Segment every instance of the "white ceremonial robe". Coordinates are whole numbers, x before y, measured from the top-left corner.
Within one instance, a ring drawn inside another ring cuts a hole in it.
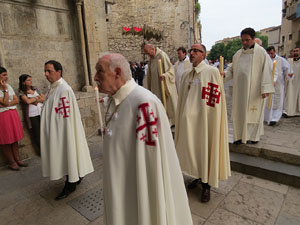
[[[156,48],[156,54],[153,60],[151,57],[148,64],[147,79],[147,88],[159,98],[163,103],[161,84],[160,74],[159,70],[158,61],[160,58],[162,62],[162,71],[166,76],[165,82],[166,108],[167,115],[171,126],[175,124],[175,114],[177,106],[177,102],[178,96],[175,83],[174,67],[173,67],[167,54],[158,48]]]
[[[276,60],[275,77],[274,76],[275,88],[275,92],[276,93],[272,94],[272,98],[270,110],[268,105],[269,101],[269,96],[266,100],[266,103],[264,115],[264,121],[268,123],[268,124],[272,121],[277,122],[279,121],[281,117],[283,112],[284,96],[285,90],[284,91],[285,82],[285,78],[287,77],[289,70],[289,63],[284,58],[277,55],[276,55],[274,59],[272,59],[272,61]]]
[[[149,91],[139,86],[131,79],[112,97],[108,115],[106,115],[107,126],[104,138],[104,152],[103,156],[104,168],[104,178],[103,183],[104,191],[105,219],[107,225],[193,225],[183,178],[176,153],[168,120],[163,106],[159,99]]]
[[[257,44],[255,44],[254,48],[245,50],[243,49],[238,50],[233,57],[232,65],[226,68],[225,77],[224,81],[226,82],[233,79],[232,115],[234,131],[234,141],[240,140],[245,144],[247,140],[254,141],[259,141],[262,134],[263,136],[263,124],[265,104],[266,100],[262,98],[262,93],[274,93],[274,88],[271,71],[270,64],[271,59],[264,49]]]
[[[175,80],[177,92],[179,94],[180,89],[180,85],[183,73],[185,71],[192,68],[192,64],[191,64],[188,56],[186,56],[186,57],[183,61],[179,61],[179,60],[175,63],[174,67],[175,73]]]
[[[228,129],[226,103],[225,95],[222,78],[217,68],[205,64],[203,60],[198,66],[191,70],[184,73],[182,80],[176,116],[176,120],[175,145],[182,170],[184,174],[197,178],[201,178],[202,182],[207,183],[212,186],[218,187],[219,180],[227,179],[231,175],[230,166],[228,136]]]
[[[41,150],[42,172],[44,177],[50,177],[50,180],[56,180],[61,178],[66,175],[69,175],[68,182],[75,182],[79,180],[79,177],[83,177],[93,171],[93,167],[85,134],[81,119],[80,113],[75,96],[72,89],[63,78],[51,84],[50,88],[43,106],[41,116]]]
[[[300,114],[300,60],[296,61],[290,61],[291,73],[295,74],[292,76],[294,77],[289,78],[287,82],[287,89],[285,98],[284,109],[284,113],[288,115],[289,116],[299,116]]]

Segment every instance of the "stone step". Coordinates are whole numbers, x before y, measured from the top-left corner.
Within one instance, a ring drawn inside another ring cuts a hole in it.
[[[250,156],[253,156],[277,162],[280,162],[293,165],[300,166],[300,150],[299,146],[297,147],[293,147],[282,145],[278,145],[269,143],[262,141],[256,144],[242,144],[238,145],[231,143],[229,144],[230,150],[230,152],[238,153]]]
[[[293,165],[281,162],[271,160],[255,156],[251,156],[244,154],[234,152],[230,152],[231,168],[232,170],[251,175],[276,182],[297,187],[300,188],[300,165]]]

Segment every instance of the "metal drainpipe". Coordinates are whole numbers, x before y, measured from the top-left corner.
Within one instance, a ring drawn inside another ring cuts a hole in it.
[[[3,51],[1,37],[0,38],[0,66],[4,67],[5,65],[4,56],[4,52]]]
[[[82,10],[82,4],[83,0],[77,0],[76,2],[77,10],[77,14],[79,27],[80,33],[81,51],[81,53],[83,65],[85,80],[85,86],[83,87],[83,91],[89,91],[91,88],[89,80],[88,68],[87,63],[87,59],[85,42],[84,29],[83,25]]]

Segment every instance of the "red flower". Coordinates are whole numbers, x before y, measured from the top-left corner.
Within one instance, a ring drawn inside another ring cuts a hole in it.
[[[132,29],[128,27],[123,27],[123,31],[124,29],[127,33],[128,32]]]
[[[138,27],[137,27],[133,27],[133,29],[137,32],[139,32],[143,29]]]

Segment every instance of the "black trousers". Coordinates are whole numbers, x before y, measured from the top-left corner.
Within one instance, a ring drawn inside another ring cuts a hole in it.
[[[30,117],[31,124],[32,126],[31,130],[32,136],[32,138],[34,142],[37,146],[40,151],[40,116],[36,116],[34,117]]]

